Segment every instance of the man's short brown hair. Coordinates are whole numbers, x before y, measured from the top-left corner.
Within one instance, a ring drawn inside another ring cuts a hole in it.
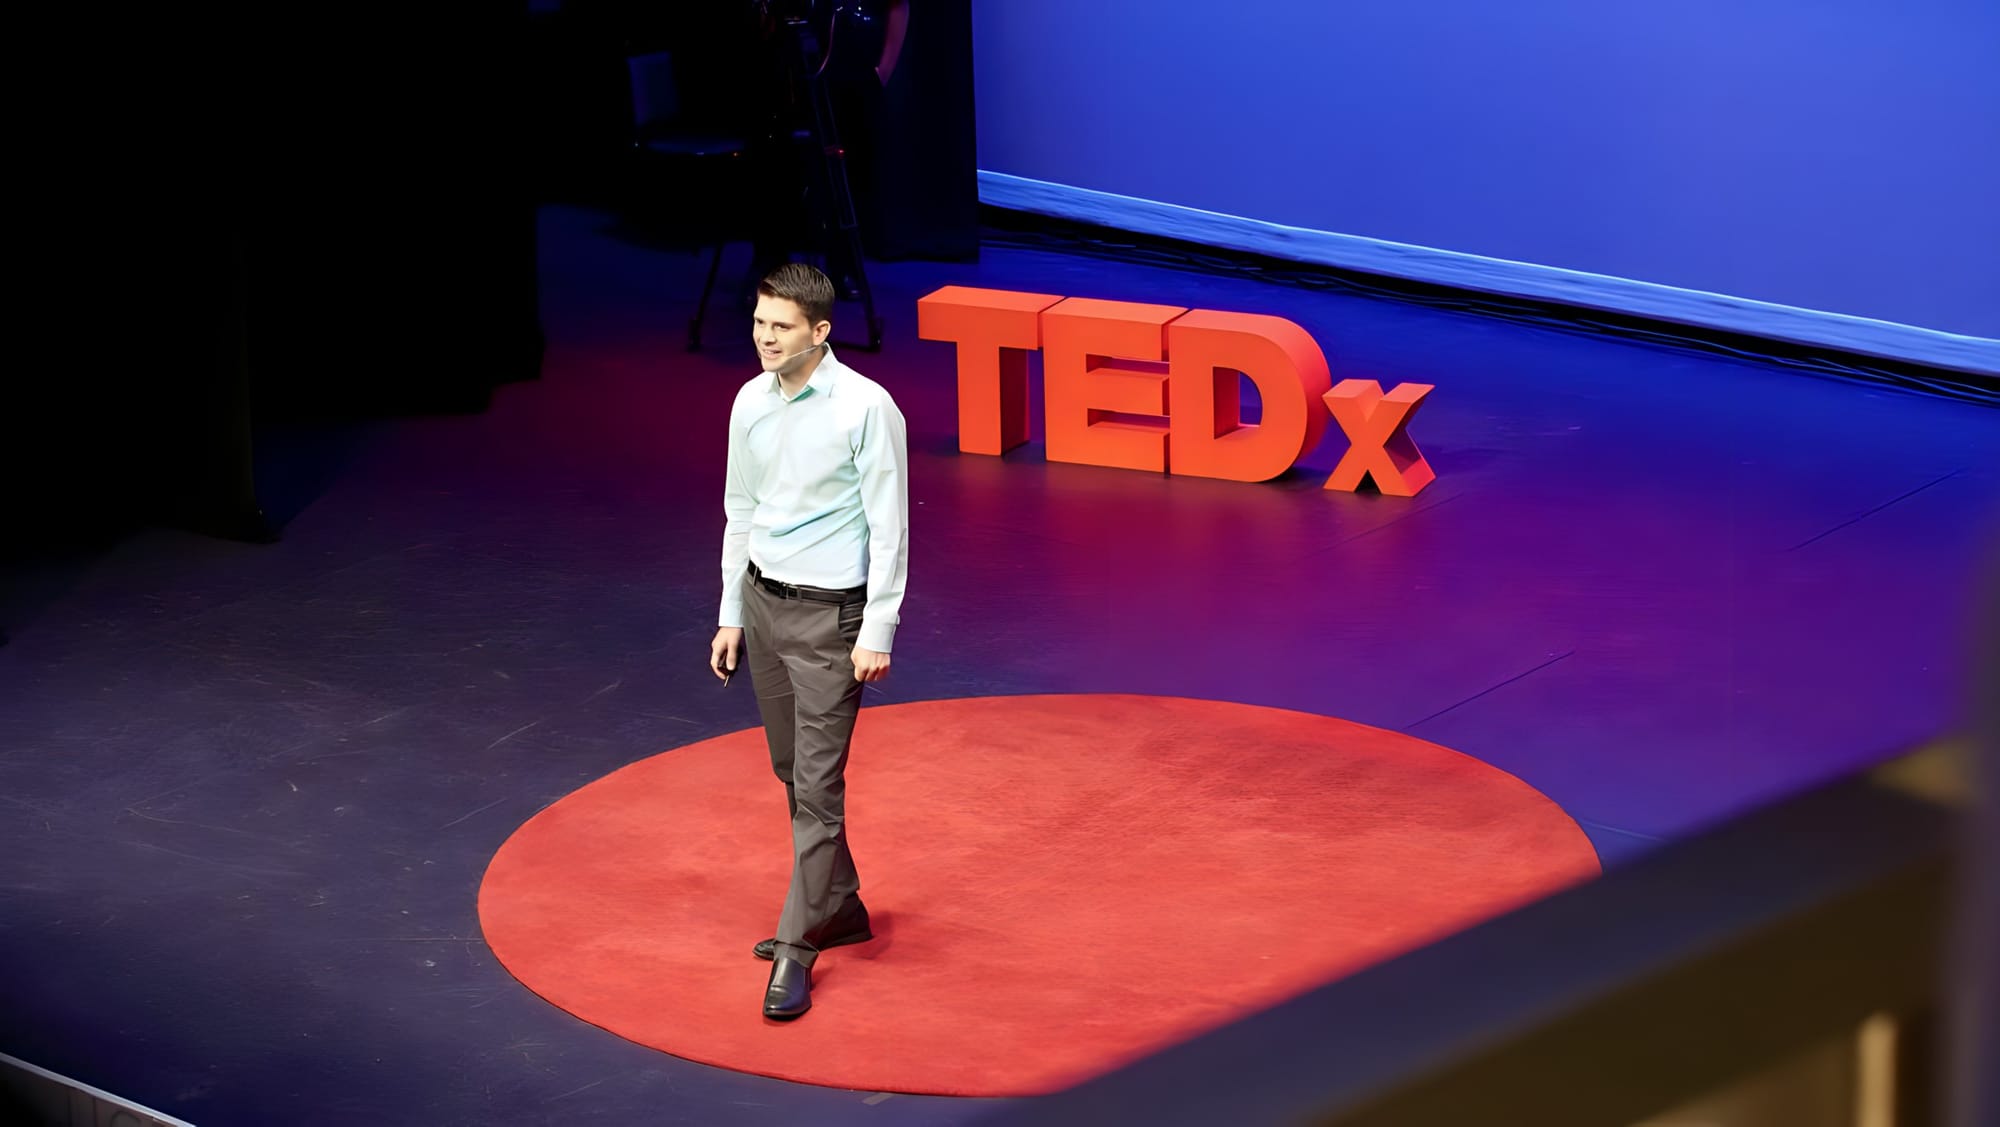
[[[807,327],[830,321],[835,299],[835,292],[831,280],[823,273],[809,264],[795,262],[782,265],[765,277],[758,287],[759,295],[792,301],[801,309],[807,320]]]

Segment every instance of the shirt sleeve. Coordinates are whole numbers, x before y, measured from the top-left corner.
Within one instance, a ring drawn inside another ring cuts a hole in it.
[[[721,556],[722,590],[718,621],[720,627],[743,627],[743,587],[747,574],[750,533],[755,506],[743,460],[744,435],[738,421],[741,414],[733,408],[729,428],[725,473],[724,510],[726,519]]]
[[[868,527],[869,562],[866,606],[857,645],[881,653],[891,652],[907,582],[909,523],[906,423],[897,406],[885,396],[879,406],[871,410],[855,458],[862,504]]]

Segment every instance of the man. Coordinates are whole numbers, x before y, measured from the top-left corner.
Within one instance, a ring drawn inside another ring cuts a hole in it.
[[[886,677],[906,581],[908,537],[907,461],[904,419],[884,388],[838,361],[827,343],[835,294],[831,280],[811,266],[794,263],[777,268],[759,286],[752,333],[764,370],[737,393],[729,425],[720,627],[711,644],[711,668],[726,684],[742,658],[749,666],[775,774],[785,785],[792,818],[794,865],[776,936],[755,945],[754,954],[774,961],[762,1009],[766,1018],[792,1020],[810,1008],[811,967],[822,950],[873,938],[845,832],[844,770],[864,684]]]

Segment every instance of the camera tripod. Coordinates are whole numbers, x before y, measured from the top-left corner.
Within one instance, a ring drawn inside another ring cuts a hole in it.
[[[867,16],[845,5],[833,9],[825,51],[805,9],[813,8],[813,0],[774,3],[759,0],[758,6],[767,21],[782,85],[782,101],[771,111],[763,152],[796,169],[802,210],[786,213],[797,218],[777,230],[762,230],[754,237],[751,270],[742,295],[745,306],[757,280],[797,252],[833,279],[838,297],[861,303],[868,335],[863,351],[879,351],[885,330],[867,276],[857,217],[827,75],[830,68],[846,66],[851,42],[866,39],[871,30]],[[690,350],[699,350],[701,329],[720,266],[720,253],[712,259],[690,335]]]

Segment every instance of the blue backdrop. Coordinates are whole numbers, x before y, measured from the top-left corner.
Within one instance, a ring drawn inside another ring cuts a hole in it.
[[[974,14],[980,168],[1295,226],[1602,274],[1995,339],[2000,333],[2000,7],[1994,0],[1918,0],[1896,5],[1848,0],[1435,0],[1406,4],[1334,0],[977,0]]]

